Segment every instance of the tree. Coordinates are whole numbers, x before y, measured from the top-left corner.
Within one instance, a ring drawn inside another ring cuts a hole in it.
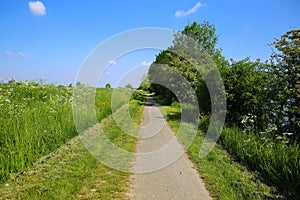
[[[82,86],[81,82],[77,82],[76,85],[76,87],[78,87]]]
[[[105,88],[111,88],[111,84],[109,83],[108,82],[105,86]]]
[[[279,38],[275,40],[272,44],[277,50],[277,52],[274,51],[271,57],[271,66],[270,70],[274,75],[272,82],[272,86],[270,92],[270,96],[276,109],[276,123],[279,128],[281,132],[288,132],[293,133],[296,139],[300,140],[300,104],[299,106],[300,98],[300,28],[288,31]]]
[[[133,86],[132,85],[128,83],[129,84],[125,85],[125,88],[133,89]]]
[[[204,74],[210,74],[213,67],[208,66],[215,62],[218,68],[222,70],[222,66],[228,61],[221,55],[221,50],[216,48],[218,38],[216,34],[216,30],[214,26],[205,21],[199,25],[196,21],[186,26],[182,31],[178,31],[174,36],[173,45],[158,54],[155,61],[151,66],[149,70],[149,78],[151,83],[154,83],[156,79],[164,80],[170,84],[178,84],[178,91],[183,91],[187,86],[183,84],[179,84],[171,77],[176,75],[172,74],[168,67],[175,70],[185,77],[196,93],[201,111],[209,114],[211,105],[209,92],[205,82],[202,76]],[[174,94],[166,88],[157,84],[151,84],[151,89],[170,103],[176,99]],[[181,94],[176,94],[177,96],[183,95],[186,100],[192,96],[185,93]],[[157,63],[166,67],[166,68],[160,68],[158,71]],[[202,73],[198,72],[200,68]],[[163,76],[160,74],[169,74]]]
[[[148,74],[144,74],[141,80],[141,83],[139,88],[137,88],[145,91],[149,91],[151,85],[149,81]]]
[[[227,122],[240,126],[242,126],[241,122],[244,117],[251,117],[253,120],[253,126],[257,132],[264,130],[266,128],[267,120],[268,96],[266,91],[269,86],[268,78],[269,80],[270,75],[265,69],[267,65],[257,60],[253,63],[249,58],[245,58],[245,59],[238,61],[231,60],[231,65],[224,74],[223,78],[227,95]]]
[[[216,35],[216,28],[211,24],[206,21],[205,20],[202,24],[196,23],[198,22],[193,22],[192,25],[188,24],[181,33],[190,38],[191,38],[199,44],[199,47],[202,48],[212,56],[218,53],[221,50],[216,49],[216,45],[218,40],[218,38]],[[177,36],[177,40],[182,38],[178,38]]]

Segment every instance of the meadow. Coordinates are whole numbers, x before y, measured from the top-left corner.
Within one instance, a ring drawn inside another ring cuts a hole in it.
[[[73,88],[71,85],[67,86],[38,83],[40,82],[18,81],[12,80],[6,83],[0,83],[0,174],[0,182],[4,182],[8,178],[9,174],[21,172],[29,167],[39,158],[52,152],[72,138],[76,136],[77,132],[74,124],[72,108],[72,94]],[[96,114],[99,121],[107,117],[112,113],[111,106],[111,99],[112,89],[108,88],[97,88],[95,98]],[[119,101],[115,108],[120,107],[126,102],[126,98],[120,96]],[[124,96],[126,96],[126,92],[124,89]]]
[[[41,157],[32,166],[20,173],[16,173],[10,174],[9,179],[0,185],[0,199],[29,199],[33,200],[46,199],[119,199],[126,199],[126,195],[130,181],[130,173],[119,171],[105,165],[95,158],[83,143],[81,136],[75,136],[57,149],[51,153]],[[101,120],[100,124],[106,135],[112,142],[121,148],[129,151],[134,152],[136,148],[137,138],[130,135],[123,131],[115,121],[112,115]],[[131,117],[136,124],[140,124],[141,119],[143,112],[143,108],[138,101],[129,101],[129,113]],[[127,115],[127,104],[119,108],[117,112]],[[111,89],[100,89],[104,96],[110,93]],[[87,129],[85,133],[95,132],[94,126]],[[131,162],[126,164],[132,164]]]

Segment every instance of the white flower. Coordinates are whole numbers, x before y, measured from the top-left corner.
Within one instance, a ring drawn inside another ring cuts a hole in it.
[[[289,136],[294,134],[292,133],[285,132],[285,133],[282,134],[285,135],[289,135]]]

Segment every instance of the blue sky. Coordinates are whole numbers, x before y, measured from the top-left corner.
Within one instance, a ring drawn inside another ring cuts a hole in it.
[[[149,27],[157,27],[180,30],[189,22],[206,20],[215,25],[219,39],[218,47],[222,48],[224,57],[238,60],[250,56],[252,60],[259,58],[266,60],[270,56],[271,50],[268,44],[288,30],[300,27],[300,1],[296,0],[279,1],[275,0],[255,0],[251,1],[231,0],[224,1],[208,0],[199,1],[191,0],[182,1],[176,0],[145,0],[111,1],[89,0],[41,0],[40,2],[24,0],[0,0],[0,25],[1,29],[0,40],[0,80],[7,80],[11,78],[33,80],[43,78],[52,83],[66,84],[73,83],[80,66],[94,48],[108,38],[121,32],[136,28]],[[114,84],[125,71],[142,64],[146,64],[154,60],[158,50],[147,50],[129,54],[111,62],[112,66],[108,71],[102,81],[102,85],[107,82]]]

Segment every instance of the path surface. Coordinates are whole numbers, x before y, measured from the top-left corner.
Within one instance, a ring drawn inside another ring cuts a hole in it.
[[[176,199],[180,200],[201,199],[205,200],[212,199],[209,195],[209,193],[205,188],[204,183],[197,172],[193,167],[193,165],[184,152],[183,147],[178,143],[174,134],[166,122],[158,108],[159,107],[149,105],[149,100],[145,107],[142,123],[142,128],[139,137],[139,143],[137,149],[138,154],[136,159],[135,166],[136,173],[132,175],[132,185],[128,195],[130,199],[143,200],[165,200]]]

